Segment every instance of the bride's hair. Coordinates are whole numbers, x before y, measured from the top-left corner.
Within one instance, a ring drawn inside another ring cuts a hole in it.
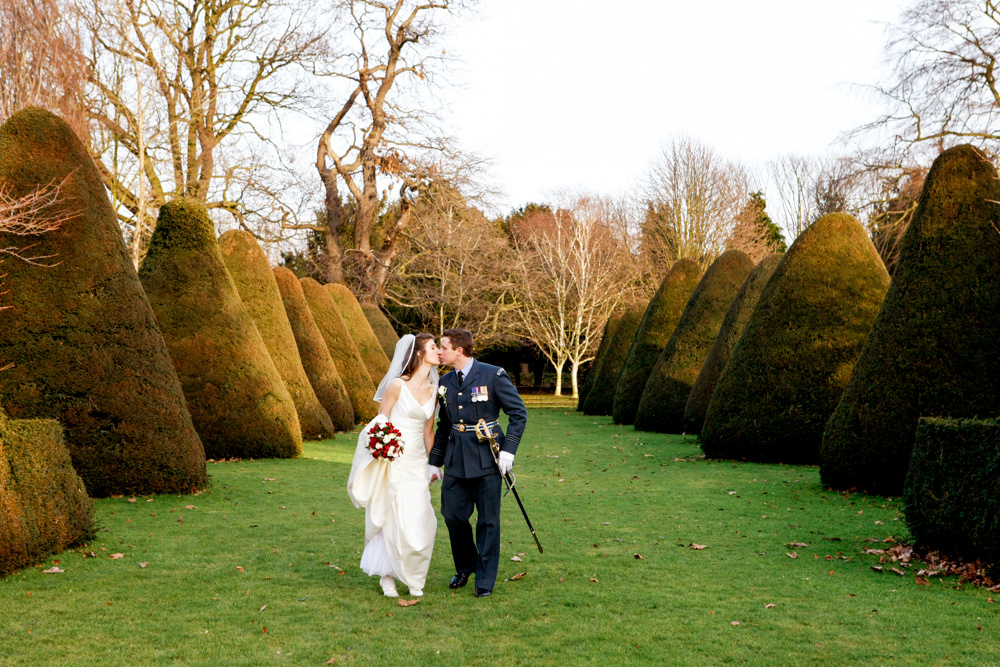
[[[409,362],[403,370],[400,377],[407,381],[420,366],[424,358],[426,345],[428,341],[433,340],[434,336],[428,333],[417,333],[414,338],[413,346],[409,355]]]

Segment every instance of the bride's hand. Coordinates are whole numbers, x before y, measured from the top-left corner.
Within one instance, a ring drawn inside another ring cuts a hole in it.
[[[443,474],[441,468],[428,464],[427,468],[427,472],[428,484],[432,484],[436,480],[443,480]]]

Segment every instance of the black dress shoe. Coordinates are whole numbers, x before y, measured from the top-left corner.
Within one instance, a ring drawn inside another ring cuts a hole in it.
[[[453,589],[457,589],[463,587],[468,583],[469,577],[469,573],[456,573],[453,577],[448,586]]]
[[[492,591],[485,589],[476,589],[475,593],[475,597],[478,598],[488,597],[492,595]]]

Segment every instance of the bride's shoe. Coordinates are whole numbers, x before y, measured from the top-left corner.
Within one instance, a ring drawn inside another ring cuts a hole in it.
[[[392,597],[398,597],[398,593],[396,587],[394,577],[391,575],[384,575],[380,580],[381,587],[385,596]]]
[[[423,592],[422,589],[412,589],[412,587],[409,591],[410,596],[419,597],[423,596]]]

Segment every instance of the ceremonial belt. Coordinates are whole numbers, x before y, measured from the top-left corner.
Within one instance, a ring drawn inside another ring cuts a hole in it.
[[[452,423],[452,428],[460,432],[475,431],[477,426],[474,424],[468,424],[460,423],[456,424]],[[497,419],[493,421],[489,422],[485,425],[490,428],[498,426],[499,422]]]

